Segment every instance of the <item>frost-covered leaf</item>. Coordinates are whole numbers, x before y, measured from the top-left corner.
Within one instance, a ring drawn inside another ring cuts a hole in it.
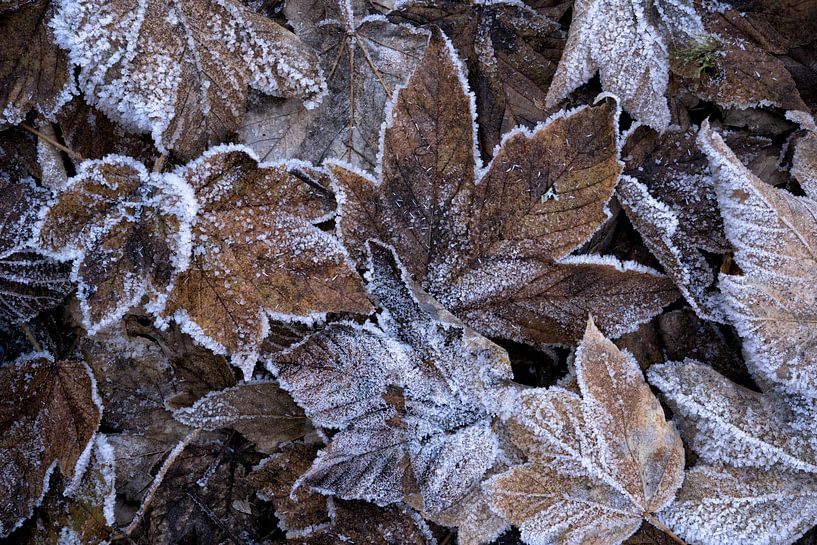
[[[303,482],[344,499],[363,499],[382,504],[405,501],[432,515],[451,507],[470,491],[493,464],[499,445],[491,427],[506,383],[513,376],[505,351],[466,328],[421,291],[413,291],[407,275],[387,248],[372,242],[368,276],[370,296],[384,310],[378,317],[379,327],[336,322],[268,363],[270,368],[317,425],[340,429],[304,476]]]
[[[150,133],[160,151],[174,150],[179,155],[189,158],[201,152],[207,145],[219,143],[239,126],[245,111],[248,87],[269,94],[303,99],[309,106],[320,97],[323,83],[314,53],[290,32],[274,22],[250,11],[234,0],[140,0],[136,2],[125,0],[55,0],[59,7],[52,24],[58,44],[69,52],[71,62],[80,67],[79,84],[86,100],[126,128],[138,132]]]
[[[529,543],[571,544],[576,543],[619,544],[636,531],[645,517],[670,503],[683,480],[684,452],[680,437],[673,424],[666,421],[662,407],[647,385],[635,360],[604,337],[590,319],[585,336],[576,351],[575,366],[581,396],[560,388],[527,390],[519,394],[507,416],[512,439],[530,460],[488,480],[485,485],[495,511],[520,528],[523,541]]]
[[[54,10],[51,0],[12,0],[0,3],[0,49],[3,53],[0,59],[0,127],[9,124],[16,124],[23,120],[29,111],[36,110],[48,117],[53,117],[63,104],[70,99],[74,90],[68,55],[54,44],[53,30],[48,26]]]
[[[151,305],[157,305],[165,296],[177,273],[188,265],[190,246],[190,224],[196,211],[191,189],[178,177],[151,173],[139,162],[123,156],[110,155],[101,160],[86,161],[80,165],[77,175],[69,180],[54,203],[45,211],[39,234],[39,247],[60,259],[73,261],[72,278],[78,285],[78,295],[81,305],[83,326],[92,334],[122,317],[128,309],[139,304],[146,294]]]
[[[532,127],[546,118],[545,97],[564,46],[564,35],[557,23],[519,1],[497,1],[491,2],[443,0],[418,0],[399,3],[396,15],[419,24],[436,25],[446,33],[468,68],[471,87],[475,89],[478,115],[480,146],[489,154],[500,143],[502,135],[517,126]]]
[[[691,0],[577,0],[573,7],[573,15],[567,43],[547,97],[547,104],[553,105],[586,82],[598,71],[603,89],[620,97],[623,107],[638,120],[660,131],[666,129],[670,122],[670,112],[664,95],[669,81],[669,46],[675,42],[688,43],[707,34]]]
[[[271,453],[281,443],[304,437],[311,429],[310,421],[292,400],[290,396],[275,383],[270,381],[256,381],[241,384],[227,389],[208,394],[189,407],[182,408],[174,411],[174,417],[188,426],[212,431],[221,428],[232,428],[254,443],[260,452]]]
[[[619,176],[616,139],[617,109],[612,102],[559,115],[531,133],[519,130],[507,136],[492,162],[479,178],[473,122],[473,105],[450,43],[437,34],[430,42],[423,61],[398,96],[384,133],[379,181],[336,162],[330,168],[339,196],[339,231],[346,246],[360,265],[364,262],[364,242],[376,238],[394,246],[412,276],[444,306],[481,333],[534,344],[569,343],[580,337],[587,314],[591,309],[606,333],[617,336],[646,320],[678,296],[670,281],[649,268],[596,256],[567,256],[589,238],[609,216],[605,207]]]
[[[699,144],[708,156],[724,221],[726,235],[735,249],[735,259],[744,275],[721,275],[720,284],[728,309],[728,316],[744,340],[744,353],[751,370],[784,391],[813,398],[817,393],[817,287],[814,280],[817,269],[817,202],[768,185],[747,169],[705,121],[699,134]]]
[[[35,225],[41,207],[47,203],[50,195],[48,191],[37,186],[31,178],[24,178],[16,182],[4,173],[0,173],[0,193],[4,197],[0,203],[0,256],[4,256],[30,248],[34,237]]]
[[[0,369],[0,391],[5,392],[0,401],[0,487],[0,536],[4,537],[31,515],[34,507],[42,500],[51,474],[56,467],[67,480],[69,489],[83,474],[93,445],[92,439],[99,425],[102,408],[96,389],[95,381],[88,366],[80,361],[56,361],[47,353],[34,353],[22,357]]]
[[[791,170],[797,179],[801,187],[811,199],[817,198],[817,133],[809,132],[797,142],[792,161],[792,166]]]
[[[428,38],[427,32],[402,24],[393,24],[382,16],[369,13],[367,2],[338,0],[291,0],[285,3],[285,14],[298,35],[319,53],[320,63],[327,80],[328,94],[318,108],[308,111],[300,102],[262,98],[252,105],[239,132],[242,141],[249,145],[264,159],[294,157],[319,163],[328,158],[339,158],[366,169],[374,169],[385,108],[395,89],[404,83],[419,61]]]
[[[692,545],[719,545],[727,543],[742,543],[756,545],[790,545],[817,523],[817,481],[814,476],[774,470],[738,469],[722,466],[698,465],[687,472],[684,483],[674,503],[659,513],[659,518]]]
[[[312,225],[325,216],[323,201],[315,196],[311,187],[289,172],[287,164],[260,165],[251,150],[241,145],[212,148],[201,157],[176,171],[194,190],[199,209],[192,230],[192,255],[190,268],[177,277],[160,315],[176,320],[184,330],[204,345],[220,353],[230,352],[233,363],[242,369],[247,379],[251,378],[260,346],[267,332],[270,315],[282,319],[309,321],[321,318],[328,312],[353,312],[366,314],[371,310],[359,277],[347,262],[347,255],[337,239]]]
[[[793,0],[753,0],[749,2],[730,2],[730,9],[720,10],[725,21],[765,49],[773,53],[783,53],[792,48],[812,42],[817,32],[817,4],[811,1]]]

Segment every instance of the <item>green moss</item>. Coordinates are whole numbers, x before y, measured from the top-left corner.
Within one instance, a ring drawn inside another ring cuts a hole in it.
[[[721,55],[720,48],[720,42],[713,37],[703,37],[690,47],[675,51],[673,55],[674,59],[687,67],[692,69],[694,73],[694,77],[701,78],[706,75],[712,77],[717,75],[719,71],[718,64],[718,59]]]

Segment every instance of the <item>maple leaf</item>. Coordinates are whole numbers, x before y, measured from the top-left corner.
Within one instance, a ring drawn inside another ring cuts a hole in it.
[[[0,293],[4,294],[0,300],[0,323],[12,325],[29,321],[42,311],[59,305],[70,290],[70,284],[66,268],[54,260],[32,251],[33,226],[40,208],[47,202],[49,192],[36,186],[30,178],[14,183],[2,173],[0,177],[0,194],[4,195],[0,207]]]
[[[101,110],[114,121],[133,131],[150,133],[158,149],[165,154],[171,149],[186,159],[200,153],[207,145],[220,142],[239,126],[245,110],[248,86],[268,94],[298,97],[313,105],[323,91],[323,83],[314,53],[286,29],[248,10],[235,0],[141,0],[135,5],[129,1],[79,0],[57,0],[59,8],[52,22],[57,43],[69,52],[71,62],[80,67],[79,84],[87,101]]]
[[[724,220],[725,232],[735,251],[734,257],[744,275],[721,275],[719,286],[725,297],[728,317],[744,340],[744,354],[752,372],[786,392],[814,398],[817,391],[816,352],[817,337],[814,275],[817,268],[815,258],[817,202],[806,196],[800,197],[766,184],[745,167],[717,134],[704,121],[699,134],[699,144],[709,159],[718,199]]]
[[[545,120],[548,114],[544,108],[546,94],[563,49],[565,40],[560,25],[521,2],[502,1],[490,2],[417,0],[399,3],[395,14],[418,24],[435,25],[444,31],[466,63],[472,87],[476,92],[479,129],[479,141],[482,149],[490,153],[501,141],[501,135],[518,126],[532,127],[537,123]]]
[[[511,405],[506,417],[512,440],[530,458],[528,462],[490,479],[484,485],[495,510],[512,523],[520,527],[522,539],[528,543],[579,543],[618,544],[637,531],[643,519],[655,524],[653,513],[669,504],[683,481],[684,452],[680,437],[673,424],[666,421],[662,407],[645,382],[638,364],[628,352],[622,352],[597,329],[591,319],[575,356],[576,375],[581,396],[558,387],[523,391]]]
[[[178,276],[160,314],[163,319],[173,318],[200,343],[219,353],[231,352],[233,363],[243,370],[246,378],[251,377],[261,343],[267,334],[270,314],[277,319],[313,321],[330,312],[368,313],[371,308],[356,272],[348,265],[345,251],[336,239],[312,225],[326,217],[325,201],[315,197],[313,189],[288,171],[288,164],[260,165],[251,149],[241,146],[223,146],[211,149],[201,157],[176,171],[194,190],[199,209],[193,226],[192,255],[189,269]]]
[[[391,99],[394,89],[404,84],[420,59],[429,34],[405,24],[393,24],[382,16],[369,13],[367,2],[335,0],[293,0],[286,3],[284,11],[288,21],[303,40],[319,52],[321,66],[326,76],[329,93],[317,109],[308,110],[300,102],[266,99],[250,109],[239,136],[263,158],[294,157],[318,163],[331,157],[343,159],[363,168],[374,169],[380,131],[387,101]]]
[[[96,391],[95,381],[87,364],[79,361],[55,361],[48,353],[34,353],[22,357],[0,369],[0,391],[5,392],[0,402],[0,468],[0,536],[5,537],[31,515],[35,505],[40,502],[49,483],[49,478],[56,466],[68,481],[68,488],[72,488],[82,475],[93,443],[93,436],[99,426],[102,407]]]
[[[121,318],[129,308],[136,306],[146,294],[151,305],[159,305],[179,270],[186,268],[190,249],[190,225],[195,209],[190,189],[177,177],[149,172],[141,163],[123,156],[109,155],[103,159],[82,162],[76,175],[69,180],[54,203],[43,213],[44,217],[39,229],[39,248],[62,260],[73,260],[72,278],[78,285],[77,295],[81,304],[83,326],[92,334]]]
[[[661,132],[666,129],[670,121],[670,114],[664,94],[669,81],[669,57],[668,46],[675,43],[687,43],[707,35],[701,20],[691,1],[643,0],[577,0],[573,7],[573,16],[566,46],[547,96],[547,105],[552,106],[588,80],[598,71],[603,89],[619,96],[623,107],[637,119]]]
[[[676,298],[676,292],[667,278],[639,265],[596,256],[568,256],[591,236],[608,217],[605,206],[618,179],[616,132],[617,108],[610,102],[560,115],[531,133],[520,130],[508,134],[490,165],[478,178],[472,103],[454,52],[444,36],[433,36],[421,64],[398,95],[383,135],[378,181],[339,163],[329,164],[339,201],[339,234],[354,259],[363,264],[364,241],[375,238],[394,246],[406,267],[430,294],[470,326],[487,335],[498,336],[532,344],[569,343],[580,337],[586,313],[592,309],[605,331],[616,336],[626,332]]]
[[[316,425],[340,429],[301,480],[319,490],[346,499],[363,499],[383,505],[402,500],[431,515],[449,508],[472,489],[495,461],[499,443],[492,430],[493,418],[503,395],[503,385],[513,377],[505,351],[466,328],[421,291],[413,291],[408,277],[388,248],[370,242],[370,259],[367,276],[370,296],[383,310],[378,316],[379,327],[344,322],[331,324],[267,364]]]
[[[0,49],[4,52],[0,64],[0,128],[7,124],[17,124],[22,121],[28,112],[35,109],[50,119],[70,98],[75,90],[67,54],[54,45],[53,32],[48,23],[55,10],[50,0],[6,0],[0,6]]]

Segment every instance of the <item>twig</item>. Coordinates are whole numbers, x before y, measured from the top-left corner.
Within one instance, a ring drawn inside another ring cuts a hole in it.
[[[153,168],[153,172],[155,173],[159,173],[163,170],[164,164],[167,158],[167,154],[163,154],[157,158],[154,163]]]
[[[670,529],[655,518],[652,514],[648,513],[644,513],[643,518],[652,525],[664,533],[674,541],[680,545],[688,545]]]
[[[322,185],[318,182],[313,179],[305,173],[297,169],[290,170],[288,173],[295,177],[317,191],[323,195],[327,196],[333,194],[333,192]]]
[[[36,338],[31,331],[26,323],[21,324],[21,328],[25,335],[27,339],[34,349],[38,352],[42,352],[42,348]]]
[[[24,123],[20,123],[19,126],[33,134],[42,140],[48,143],[61,151],[65,152],[71,159],[78,162],[82,162],[84,160],[82,156],[40,131]]]

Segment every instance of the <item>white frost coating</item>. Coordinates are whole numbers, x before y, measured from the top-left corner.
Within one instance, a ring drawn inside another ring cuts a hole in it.
[[[633,261],[622,261],[614,256],[593,254],[584,254],[580,255],[573,255],[563,258],[558,262],[568,264],[580,264],[603,265],[612,267],[619,271],[623,272],[632,271],[651,275],[656,277],[663,278],[663,274],[652,268]]]
[[[106,484],[110,485],[110,489],[104,498],[103,509],[103,513],[106,523],[112,527],[115,525],[115,512],[116,492],[115,488],[116,466],[115,452],[113,448],[109,443],[106,436],[100,433],[96,437],[96,448],[95,453],[100,471]]]
[[[814,117],[809,112],[789,110],[785,114],[786,119],[798,124],[803,128],[812,132],[817,132],[817,123],[815,123]]]

